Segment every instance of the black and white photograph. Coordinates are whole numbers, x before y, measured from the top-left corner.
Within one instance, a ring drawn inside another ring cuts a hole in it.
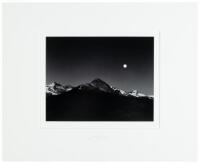
[[[121,2],[103,3],[99,2],[95,3],[68,3],[52,1],[48,3],[2,3],[2,11],[2,60],[2,125],[2,160],[7,161],[33,161],[87,162],[97,161],[101,162],[112,161],[120,162],[127,161],[139,162],[144,161],[169,161],[193,162],[198,160],[198,136],[197,131],[199,118],[197,117],[198,107],[198,81],[197,77],[198,67],[198,19],[198,3],[127,3]]]
[[[47,36],[46,39],[46,121],[154,121],[154,36],[124,36],[126,37],[118,36],[105,36],[99,37],[94,36],[88,37],[83,36],[79,37],[71,37],[61,36],[57,37],[53,36]]]

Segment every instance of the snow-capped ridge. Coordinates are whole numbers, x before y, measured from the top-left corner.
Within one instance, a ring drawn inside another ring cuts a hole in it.
[[[119,93],[119,94],[124,96],[128,96],[128,93],[125,91],[112,86],[111,87],[114,91]]]
[[[118,94],[122,96],[131,96],[139,98],[140,97],[147,97],[151,99],[153,99],[153,95],[146,95],[142,93],[141,93],[137,90],[133,90],[129,92],[123,90],[116,87],[114,87],[108,84],[102,80],[98,78],[95,79],[89,83],[81,84],[75,87],[73,87],[70,85],[65,85],[65,86],[60,84],[56,82],[54,82],[46,86],[46,93],[50,95],[57,95],[68,92],[76,88],[76,89],[81,90],[98,90],[104,92]]]
[[[56,82],[54,82],[46,86],[46,93],[52,95],[58,95],[62,93],[67,92],[71,90],[72,90],[73,87],[69,86],[64,86]]]

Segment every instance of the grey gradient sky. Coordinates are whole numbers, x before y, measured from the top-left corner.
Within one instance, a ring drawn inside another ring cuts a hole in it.
[[[126,91],[131,91],[132,89],[136,89],[143,93],[153,95],[153,82],[154,76],[153,72],[154,68],[154,48],[154,37],[46,37],[46,83],[48,84],[55,81],[64,85],[71,85],[76,86],[80,84],[89,82],[96,78],[99,78],[111,85]],[[127,64],[127,69],[123,68],[123,64]]]

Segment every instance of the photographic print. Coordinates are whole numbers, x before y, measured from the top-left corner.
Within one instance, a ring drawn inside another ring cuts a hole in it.
[[[50,36],[46,38],[46,121],[154,121],[154,37],[138,37],[128,36],[130,37],[88,37],[50,37]]]

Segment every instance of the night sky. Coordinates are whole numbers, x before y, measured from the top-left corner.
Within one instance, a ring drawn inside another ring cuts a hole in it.
[[[46,37],[46,83],[49,84],[54,81],[60,83],[64,85],[68,85],[77,86],[77,85],[89,82],[96,78],[99,78],[111,85],[123,90],[127,91],[131,91],[132,89],[136,89],[144,94],[153,95],[153,82],[154,76],[153,72],[154,66],[154,41],[153,37]],[[123,65],[126,63],[127,67]]]

